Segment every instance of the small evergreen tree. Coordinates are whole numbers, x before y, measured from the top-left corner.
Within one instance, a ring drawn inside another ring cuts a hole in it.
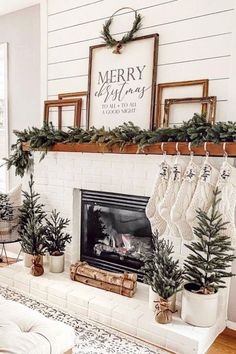
[[[164,299],[167,299],[173,295],[177,292],[181,290],[181,286],[183,279],[183,271],[180,269],[178,260],[174,260],[172,256],[173,252],[173,243],[172,243],[164,238],[159,239],[156,233],[153,237],[153,251],[149,254],[143,258],[144,266],[140,269],[144,274],[143,280],[147,284],[151,286],[152,290]]]
[[[197,211],[198,226],[194,228],[194,234],[198,240],[192,242],[191,245],[185,245],[191,252],[184,263],[185,273],[184,278],[191,283],[195,284],[200,289],[196,291],[205,294],[210,294],[216,292],[220,288],[225,288],[225,282],[222,278],[232,277],[234,274],[226,270],[230,266],[232,261],[236,258],[233,253],[233,249],[231,246],[231,241],[230,237],[224,234],[225,228],[228,222],[222,222],[222,214],[217,210],[217,206],[220,200],[218,197],[220,193],[217,188],[214,192],[214,197],[212,207],[209,214],[199,209]]]
[[[66,243],[70,243],[72,239],[72,237],[67,233],[63,232],[63,231],[68,225],[70,221],[66,217],[66,219],[59,217],[60,213],[55,210],[53,210],[49,218],[46,219],[46,241],[47,249],[50,255],[61,255],[65,252]]]
[[[13,220],[13,216],[14,210],[13,205],[10,201],[10,200],[7,194],[4,194],[0,193],[0,221],[11,221]]]
[[[45,233],[46,229],[44,225],[43,225],[46,215],[43,209],[44,205],[39,203],[40,195],[34,191],[33,187],[34,185],[33,176],[31,173],[29,184],[29,192],[23,191],[24,198],[22,207],[19,209],[20,213],[19,218],[19,225],[18,232],[20,236],[21,242],[22,250],[26,253],[34,255],[44,255],[46,251]]]

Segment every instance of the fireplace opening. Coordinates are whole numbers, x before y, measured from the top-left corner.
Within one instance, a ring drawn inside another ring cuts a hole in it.
[[[150,253],[152,249],[152,241],[150,224],[145,214],[145,209],[148,199],[147,197],[133,196],[122,194],[81,190],[82,205],[81,212],[81,260],[86,261],[92,265],[112,271],[120,271],[137,272],[139,281],[143,279],[139,268],[143,265],[141,258],[144,254]]]

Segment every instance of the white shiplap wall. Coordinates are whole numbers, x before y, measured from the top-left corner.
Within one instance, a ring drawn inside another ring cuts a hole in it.
[[[159,33],[160,37],[159,49],[157,83],[165,82],[209,78],[209,95],[216,95],[218,99],[217,108],[217,121],[228,121],[229,90],[232,65],[232,46],[234,6],[235,0],[118,0],[66,0],[48,0],[48,76],[47,93],[49,99],[56,98],[58,93],[87,90],[88,55],[90,46],[100,43],[100,31],[105,21],[116,9],[127,6],[132,7],[140,11],[143,16],[143,27],[139,35],[154,33]],[[125,10],[117,15],[112,28],[113,33],[118,37],[129,29],[133,20],[133,15],[129,10]],[[64,124],[69,124],[72,113],[70,110],[64,114]],[[83,109],[83,126],[85,123],[85,103]],[[51,117],[56,118],[56,111]]]

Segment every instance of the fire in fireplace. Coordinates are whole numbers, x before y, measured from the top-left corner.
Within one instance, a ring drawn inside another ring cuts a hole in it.
[[[150,224],[145,214],[145,209],[148,199],[147,197],[135,196],[120,194],[82,190],[81,227],[81,260],[87,261],[89,264],[112,271],[126,271],[137,272],[139,281],[143,279],[140,269],[143,263],[141,258],[145,253],[149,253],[152,249],[151,232]]]

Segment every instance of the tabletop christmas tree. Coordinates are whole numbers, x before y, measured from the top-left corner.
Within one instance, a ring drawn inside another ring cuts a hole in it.
[[[63,254],[65,250],[66,244],[71,242],[72,238],[68,233],[64,232],[64,231],[69,224],[70,220],[67,218],[65,219],[59,216],[61,214],[55,210],[53,210],[49,218],[46,219],[46,239],[47,249],[50,255],[57,256],[59,256]]]
[[[35,256],[40,255],[44,255],[46,251],[45,232],[45,227],[44,223],[46,215],[43,209],[44,205],[39,202],[40,196],[39,194],[35,192],[33,187],[34,185],[33,176],[31,173],[29,184],[29,192],[23,191],[24,198],[22,207],[20,208],[19,223],[19,227],[18,232],[20,236],[22,249],[25,253],[30,254]]]
[[[231,246],[231,238],[224,233],[228,222],[222,222],[222,215],[217,208],[220,201],[220,192],[217,188],[213,193],[214,196],[211,211],[208,213],[200,209],[197,210],[197,219],[198,223],[194,230],[194,234],[197,239],[189,245],[184,245],[191,251],[184,263],[185,273],[184,277],[191,284],[195,284],[198,288],[197,292],[207,295],[215,293],[220,288],[225,288],[225,278],[235,275],[228,269],[235,258],[234,254],[234,250]]]
[[[175,309],[175,299],[171,298],[181,289],[183,278],[183,272],[179,265],[179,261],[174,259],[172,255],[173,253],[173,243],[172,243],[164,238],[159,238],[157,233],[153,235],[153,251],[145,257],[143,258],[144,266],[140,269],[144,274],[144,282],[150,285],[153,291],[160,296],[160,300],[157,304],[157,311],[156,318],[157,322],[164,323],[171,322],[172,318],[172,313]]]

